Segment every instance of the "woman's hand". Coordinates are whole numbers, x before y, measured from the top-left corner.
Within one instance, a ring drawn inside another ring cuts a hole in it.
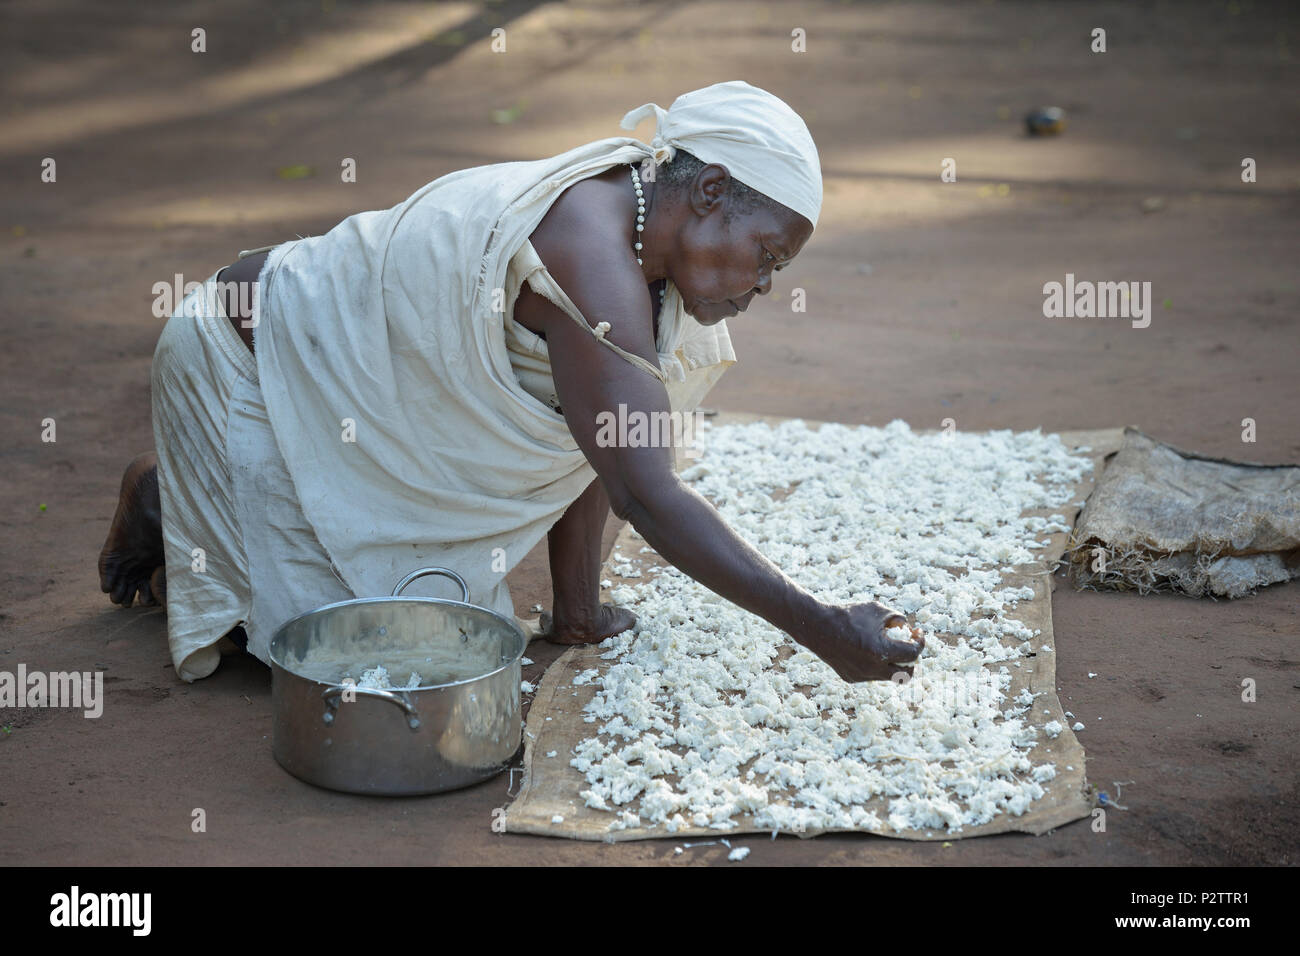
[[[581,620],[559,616],[555,618],[544,612],[539,619],[540,637],[552,643],[569,645],[576,644],[595,644],[631,628],[638,622],[635,614],[628,609],[604,602],[593,615],[585,616]]]
[[[903,614],[876,602],[827,608],[826,621],[822,628],[803,635],[793,635],[796,641],[812,650],[845,681],[888,680],[900,672],[911,676],[913,667],[925,645],[924,635],[916,628],[911,627]],[[892,627],[910,628],[912,640],[896,640],[886,635],[885,631]]]

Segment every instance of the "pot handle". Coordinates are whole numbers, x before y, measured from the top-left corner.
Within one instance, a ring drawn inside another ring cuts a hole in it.
[[[327,706],[322,718],[324,723],[330,724],[334,722],[341,698],[345,690],[351,690],[355,693],[379,698],[388,701],[402,710],[406,714],[408,726],[414,731],[420,727],[418,712],[407,696],[382,689],[363,688],[352,685],[327,687],[321,695]]]
[[[423,577],[437,575],[452,579],[459,585],[462,591],[462,603],[470,603],[470,591],[464,579],[458,574],[450,569],[439,567],[429,567],[416,570],[408,574],[397,584],[392,593],[392,597],[398,597],[404,589],[416,580]]]

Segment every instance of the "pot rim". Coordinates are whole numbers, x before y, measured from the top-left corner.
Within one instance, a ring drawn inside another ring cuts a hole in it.
[[[497,675],[520,660],[527,650],[528,639],[517,623],[490,609],[468,602],[449,599],[418,596],[381,596],[377,597],[357,598],[327,604],[299,614],[279,626],[269,642],[269,655],[274,668],[278,667],[296,678],[314,683],[324,687],[345,686],[338,682],[320,680],[300,673],[280,659],[278,642],[282,636],[292,625],[305,618],[335,609],[365,604],[404,602],[445,605],[473,610],[486,614],[504,624],[521,639],[520,651],[508,661],[491,670],[470,678],[434,684],[421,685],[413,688],[397,687],[386,689],[395,692],[407,692],[444,689],[464,685]],[[364,692],[371,689],[357,687],[357,691]]]

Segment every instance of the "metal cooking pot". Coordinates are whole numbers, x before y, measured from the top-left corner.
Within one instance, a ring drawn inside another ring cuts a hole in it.
[[[296,617],[280,627],[271,641],[274,758],[290,773],[313,784],[340,791],[385,795],[427,794],[455,789],[487,779],[503,770],[521,742],[520,695],[521,663],[528,640],[515,622],[470,602],[469,588],[458,574],[445,568],[423,568],[405,576],[389,597],[356,599],[331,604]],[[410,583],[429,574],[452,578],[461,586],[462,601],[399,596]],[[420,674],[420,686],[371,689],[348,684],[343,675],[355,678],[379,664],[387,668],[395,685],[405,685],[410,671]]]

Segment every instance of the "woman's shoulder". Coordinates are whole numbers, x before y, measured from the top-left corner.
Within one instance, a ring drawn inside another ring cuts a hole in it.
[[[530,237],[534,251],[552,277],[583,312],[592,326],[613,312],[624,319],[644,311],[646,323],[651,319],[646,283],[633,248],[635,205],[626,166],[580,181],[564,191],[552,205]]]
[[[622,221],[623,198],[613,175],[618,171],[617,167],[599,175],[582,180],[568,187],[555,200],[530,237],[534,247],[547,264],[562,267],[565,261],[590,262],[608,260],[611,264],[620,260],[621,245],[611,241],[629,233],[632,223]]]

